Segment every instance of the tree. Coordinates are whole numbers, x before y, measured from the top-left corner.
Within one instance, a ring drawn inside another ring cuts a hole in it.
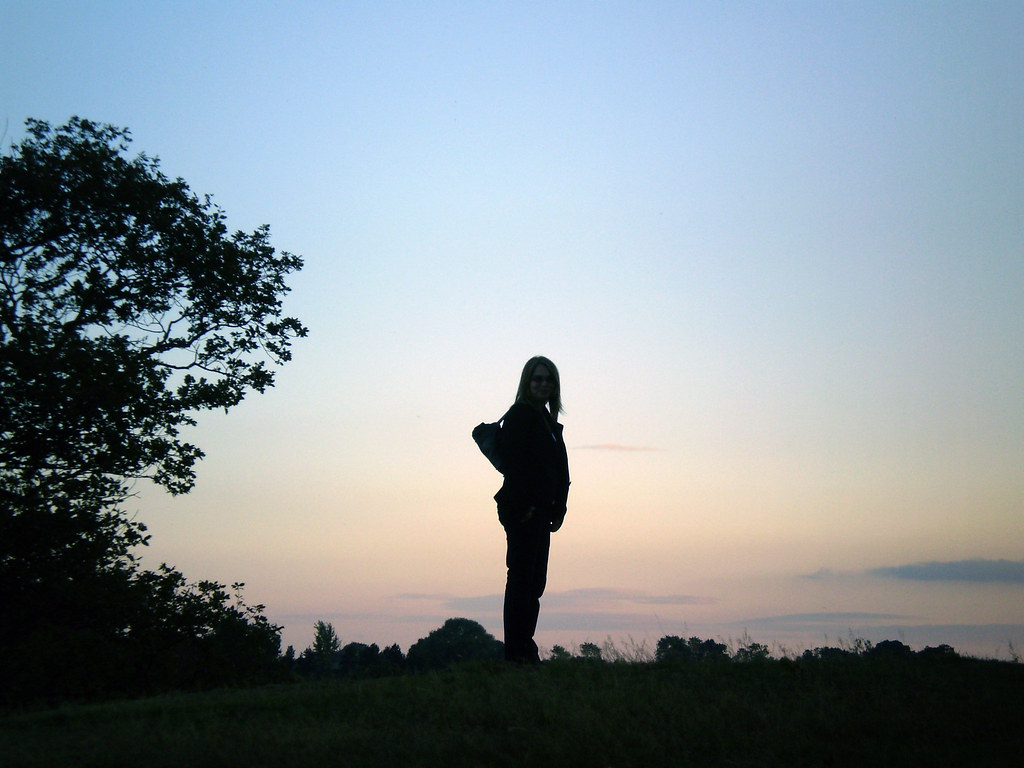
[[[320,620],[315,623],[314,642],[312,648],[312,654],[316,661],[317,671],[321,674],[328,674],[337,667],[338,661],[337,657],[341,647],[340,639],[331,623]]]
[[[918,652],[918,656],[922,658],[948,660],[959,659],[959,655],[952,646],[945,644],[941,644],[938,646],[928,646]],[[1011,647],[1011,658],[1013,653],[1012,645]],[[1014,659],[1014,661],[1019,661],[1019,659]]]
[[[579,654],[580,658],[592,661],[602,661],[602,651],[600,647],[594,643],[590,642],[584,642],[579,649]]]
[[[766,645],[748,640],[745,644],[739,647],[733,655],[733,660],[740,662],[761,662],[770,659],[770,650]]]
[[[271,247],[268,227],[228,235],[224,213],[207,198],[198,199],[181,179],[169,180],[146,154],[128,158],[130,131],[75,117],[60,127],[29,119],[25,138],[0,159],[0,601],[5,607],[1,637],[48,637],[58,632],[126,633],[129,619],[117,597],[140,590],[133,548],[146,543],[145,526],[125,513],[122,505],[143,477],[176,494],[190,490],[202,451],[180,437],[201,410],[233,408],[251,391],[263,392],[275,379],[267,364],[288,361],[292,341],[307,332],[297,319],[281,315],[286,276],[302,267],[302,259]]]
[[[401,672],[405,666],[405,658],[397,644],[380,649],[378,645],[351,642],[342,647],[336,631],[329,622],[317,621],[314,627],[314,641],[289,668],[300,676],[311,678],[315,677],[334,676],[351,678],[384,676]]]
[[[228,236],[223,212],[207,198],[201,202],[181,179],[168,180],[148,156],[124,157],[131,138],[129,131],[76,118],[55,130],[42,121],[28,120],[28,137],[0,161],[0,413],[4,414],[0,463],[4,501],[19,508],[94,512],[124,499],[127,481],[146,477],[174,493],[188,492],[194,481],[194,465],[203,452],[180,439],[180,427],[193,424],[196,411],[236,406],[250,390],[262,392],[274,382],[264,358],[280,363],[290,359],[290,342],[307,331],[295,318],[281,317],[281,296],[287,292],[284,277],[302,266],[301,258],[271,248],[268,227]]]
[[[703,640],[694,636],[685,641],[680,636],[664,636],[657,642],[655,658],[657,662],[721,661],[729,660],[727,645],[709,639]]]
[[[465,618],[449,618],[441,627],[430,632],[426,638],[422,638],[410,647],[407,656],[408,665],[414,669],[435,669],[445,667],[453,663],[474,660],[497,659],[503,656],[503,645],[490,634],[478,622]]]
[[[564,661],[572,659],[572,654],[563,646],[557,644],[552,647],[550,658],[555,661]]]
[[[866,651],[864,655],[879,658],[886,658],[896,660],[908,659],[914,655],[912,649],[904,643],[894,640],[883,640]]]

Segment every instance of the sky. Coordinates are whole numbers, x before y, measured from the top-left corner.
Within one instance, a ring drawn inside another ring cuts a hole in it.
[[[1022,2],[180,2],[8,0],[0,8],[0,145],[7,152],[32,116],[58,125],[74,115],[131,129],[133,146],[222,207],[233,230],[269,224],[273,246],[305,258],[285,305],[310,328],[271,389],[228,412],[202,414],[187,437],[206,452],[193,492],[176,498],[142,483],[128,509],[152,534],[142,565],[172,564],[190,578],[245,583],[245,601],[261,605],[298,652],[311,643],[316,620],[331,621],[343,642],[411,645],[454,615],[474,619],[500,639],[505,542],[492,499],[501,479],[471,441],[471,428],[506,411],[527,358],[544,353],[559,366],[572,481],[566,524],[554,537],[537,641],[545,648],[593,643],[651,650],[665,634],[765,644],[777,653],[891,638],[917,648],[945,643],[974,656],[1012,657],[1024,647],[1024,10]]]

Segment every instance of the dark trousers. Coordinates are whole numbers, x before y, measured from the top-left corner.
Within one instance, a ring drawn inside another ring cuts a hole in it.
[[[531,519],[525,523],[505,525],[507,548],[506,563],[508,568],[503,610],[505,658],[512,661],[532,663],[539,660],[538,648],[533,639],[537,624],[540,606],[540,598],[545,590],[550,538],[550,528],[545,520]]]

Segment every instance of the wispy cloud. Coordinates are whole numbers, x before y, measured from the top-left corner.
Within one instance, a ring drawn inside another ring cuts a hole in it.
[[[746,626],[776,629],[814,629],[824,627],[849,626],[867,624],[873,624],[879,621],[907,620],[913,618],[908,616],[880,613],[848,612],[817,612],[813,613],[792,614],[755,618],[736,623]]]
[[[656,595],[635,591],[610,588],[588,588],[547,593],[542,599],[545,609],[574,610],[592,612],[597,609],[615,604],[652,605],[706,605],[716,603],[715,599],[701,596],[677,594],[669,595]],[[451,597],[444,600],[444,606],[453,610],[480,611],[502,606],[502,598],[500,594],[466,597]]]
[[[715,603],[714,599],[705,597],[690,595],[653,595],[638,591],[609,588],[586,588],[553,593],[545,598],[549,603],[553,602],[559,605],[590,605],[598,603],[624,602],[645,605],[701,605]]]
[[[642,596],[631,598],[632,602],[645,605],[710,605],[718,602],[715,598],[685,595],[664,595],[662,596]]]
[[[467,597],[453,597],[445,600],[443,604],[445,608],[457,611],[480,612],[497,611],[501,609],[503,602],[503,596],[499,594],[486,595]]]
[[[817,580],[834,579],[846,575],[832,569],[823,567],[814,572],[808,574],[804,574],[802,578],[813,580]]]
[[[980,559],[941,562],[937,561],[923,562],[897,566],[876,568],[868,571],[869,575],[892,578],[921,581],[945,581],[995,583],[1024,583],[1024,561]]]
[[[447,599],[452,596],[448,594],[438,593],[401,593],[393,596],[394,599],[409,600],[427,600],[434,601]]]
[[[655,637],[679,631],[674,623],[664,623],[659,617],[646,613],[627,612],[623,613],[602,611],[555,611],[542,612],[542,626],[545,631],[561,631],[577,633],[584,633],[585,637],[598,637],[611,633],[626,633],[640,636],[649,635]]]
[[[576,446],[572,446],[573,450],[596,450],[609,451],[632,452],[662,452],[667,449],[647,446],[638,446],[613,443],[600,444]]]
[[[976,558],[954,561],[931,561],[875,568],[864,571],[838,571],[824,567],[800,577],[809,580],[827,580],[854,579],[865,576],[920,581],[938,581],[984,583],[1024,583],[1024,561],[1014,561],[1003,559]]]

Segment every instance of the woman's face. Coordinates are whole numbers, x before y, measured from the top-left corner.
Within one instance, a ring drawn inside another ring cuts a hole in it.
[[[534,368],[530,381],[530,385],[529,390],[531,399],[538,404],[546,404],[550,399],[553,393],[555,385],[554,378],[547,366],[541,363]]]

